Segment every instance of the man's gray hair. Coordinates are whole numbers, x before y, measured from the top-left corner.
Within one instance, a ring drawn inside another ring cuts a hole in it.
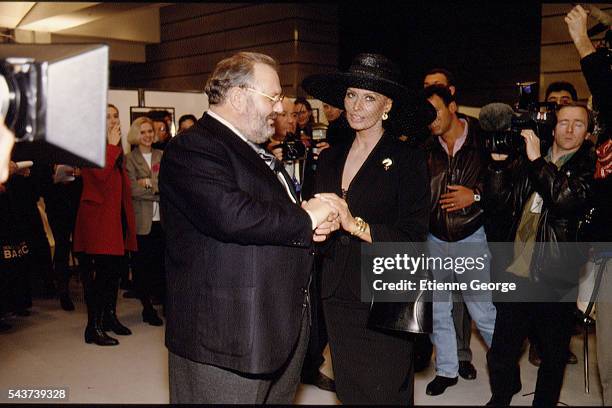
[[[209,104],[213,105],[224,103],[228,90],[232,87],[244,87],[252,86],[254,66],[257,63],[268,65],[277,70],[278,66],[277,62],[271,57],[265,54],[250,52],[240,52],[220,61],[216,66],[205,86],[205,91],[208,96]]]

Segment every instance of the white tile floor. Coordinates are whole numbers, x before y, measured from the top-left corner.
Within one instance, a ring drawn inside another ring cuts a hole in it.
[[[61,311],[57,300],[35,300],[31,317],[18,317],[8,320],[14,327],[10,332],[0,333],[0,402],[7,402],[7,390],[11,388],[38,387],[67,387],[69,391],[69,401],[73,403],[168,403],[167,351],[164,345],[164,327],[151,327],[141,321],[141,308],[137,300],[120,298],[119,313],[122,322],[132,329],[134,335],[120,338],[120,346],[104,348],[84,343],[83,332],[87,314],[83,303],[76,302],[77,310],[73,312]],[[425,395],[425,386],[434,376],[433,367],[415,376],[415,405],[484,405],[490,396],[486,366],[484,343],[474,334],[472,341],[474,364],[478,370],[478,378],[473,381],[460,380],[456,386],[450,387],[442,396],[432,397]],[[601,405],[602,401],[597,369],[594,336],[591,336],[591,394],[584,393],[584,379],[582,371],[582,337],[572,337],[572,350],[579,356],[579,364],[567,366],[561,401],[569,405]],[[313,386],[300,386],[295,404],[335,405],[339,403],[334,394],[320,390]],[[529,364],[525,355],[521,361],[523,389],[520,394],[514,397],[513,405],[531,405],[532,396],[521,396],[534,390],[537,369]],[[327,362],[322,371],[331,376],[331,369]]]

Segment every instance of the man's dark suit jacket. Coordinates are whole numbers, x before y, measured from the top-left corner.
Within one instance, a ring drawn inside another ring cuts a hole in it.
[[[305,211],[291,201],[285,189],[273,172],[249,145],[224,125],[206,113],[193,127],[173,139],[165,149],[159,177],[161,215],[166,237],[167,309],[166,345],[170,352],[194,361],[252,374],[271,373],[280,368],[288,359],[297,341],[303,312],[306,306],[306,292],[313,259],[311,219]]]

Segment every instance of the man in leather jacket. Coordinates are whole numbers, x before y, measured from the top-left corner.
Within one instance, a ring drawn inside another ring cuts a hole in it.
[[[478,125],[470,119],[457,117],[457,105],[449,89],[439,84],[425,88],[425,95],[436,109],[438,118],[429,126],[433,136],[424,144],[429,170],[431,187],[430,232],[427,245],[430,257],[488,257],[489,252],[483,225],[483,210],[479,204],[484,174],[489,158],[481,143]],[[443,393],[447,387],[457,384],[459,367],[455,326],[451,314],[453,303],[451,291],[435,291],[434,296],[432,341],[436,348],[436,377],[427,386],[427,395],[438,395]],[[491,300],[482,299],[475,301],[464,296],[465,305],[488,346],[492,338],[496,312]],[[483,269],[466,273],[434,267],[432,271],[434,279],[439,282],[468,282],[474,278],[484,282],[490,281],[488,260]]]
[[[583,74],[593,98],[593,106],[597,112],[598,135],[596,139],[598,160],[593,188],[593,206],[597,210],[596,217],[592,225],[595,229],[589,238],[595,242],[606,243],[597,245],[596,256],[609,250],[612,239],[612,96],[612,66],[610,62],[610,48],[612,48],[612,33],[609,29],[606,34],[607,42],[596,48],[588,34],[588,13],[581,5],[577,5],[564,17],[570,36],[578,53]],[[608,263],[607,272],[603,271],[599,285],[596,322],[597,358],[604,405],[608,406],[612,405],[612,352],[610,345],[612,338],[612,276],[610,272],[610,259],[599,261]]]
[[[499,238],[514,243],[514,253],[507,262],[499,261],[502,279],[516,282],[522,296],[529,296],[526,302],[496,302],[497,317],[493,339],[488,358],[492,395],[488,405],[509,405],[513,395],[521,389],[519,362],[524,340],[530,333],[537,338],[542,352],[533,406],[553,406],[557,404],[562,384],[573,323],[573,313],[579,270],[586,260],[584,256],[563,246],[563,242],[576,242],[576,231],[579,218],[589,201],[595,158],[591,143],[587,141],[589,118],[587,108],[577,105],[559,106],[553,144],[547,152],[540,152],[540,139],[530,130],[523,130],[521,135],[525,140],[526,152],[511,159],[506,155],[491,154],[494,160],[489,166],[485,187],[486,208],[493,219],[507,222],[498,222]]]
[[[463,297],[460,291],[453,291],[453,299],[452,316],[455,329],[457,344],[457,352],[459,363],[459,375],[466,380],[472,380],[476,378],[477,374],[476,369],[472,363],[471,339],[472,321],[464,302]],[[424,88],[434,85],[442,85],[448,88],[452,95],[457,96],[456,91],[455,79],[453,73],[443,68],[435,68],[428,71],[425,75],[423,81]],[[420,338],[415,349],[417,350],[415,358],[415,371],[418,369],[417,364],[427,358],[427,362],[431,359],[432,349],[431,343],[427,338],[427,344]],[[456,111],[457,118],[465,120],[472,124],[472,128],[479,127],[478,119]],[[427,129],[427,135],[429,135],[429,129]],[[421,364],[422,368],[426,364]]]

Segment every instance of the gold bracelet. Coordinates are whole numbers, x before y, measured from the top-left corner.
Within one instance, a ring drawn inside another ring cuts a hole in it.
[[[368,225],[363,219],[359,217],[355,217],[356,224],[357,228],[353,231],[352,230],[351,235],[356,236],[358,236],[366,231]]]

